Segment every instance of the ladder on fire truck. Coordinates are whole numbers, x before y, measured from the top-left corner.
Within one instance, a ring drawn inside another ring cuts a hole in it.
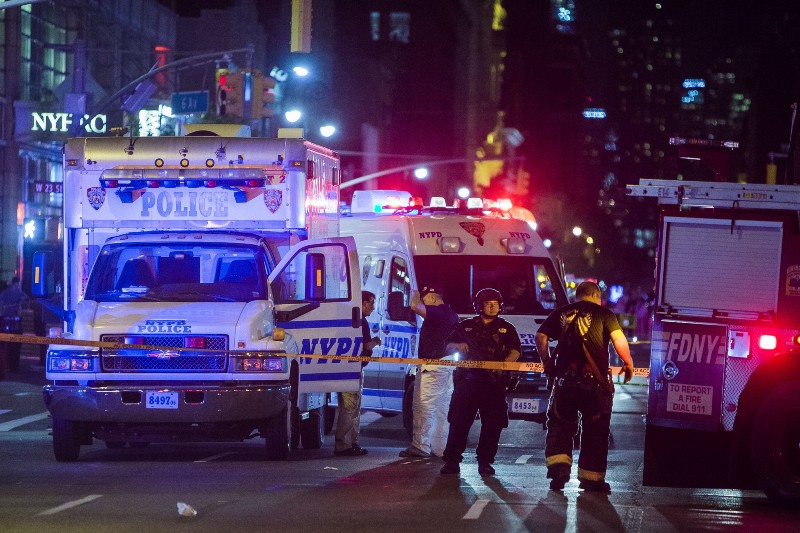
[[[775,210],[800,210],[800,185],[778,185],[714,182],[641,179],[638,185],[628,185],[626,195],[634,197],[657,197],[659,205],[676,205],[690,207],[705,207],[740,208]]]

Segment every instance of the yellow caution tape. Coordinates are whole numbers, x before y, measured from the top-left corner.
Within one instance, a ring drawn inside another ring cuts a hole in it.
[[[293,357],[339,361],[378,362],[392,364],[435,365],[478,369],[526,372],[544,372],[542,363],[486,361],[465,360],[457,361],[442,359],[409,358],[387,357],[370,357],[356,356],[308,354],[289,354],[280,352],[261,350],[218,350],[160,346],[154,345],[134,345],[114,342],[81,340],[61,337],[57,338],[18,334],[0,334],[0,342],[10,342],[26,344],[54,345],[104,348],[117,350],[128,349],[159,351],[184,351],[196,353],[227,353],[237,357]],[[635,368],[633,376],[649,377],[649,368]],[[610,367],[614,374],[621,372],[621,367]]]

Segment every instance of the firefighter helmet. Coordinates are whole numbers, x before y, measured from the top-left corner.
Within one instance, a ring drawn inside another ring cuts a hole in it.
[[[498,290],[491,288],[485,288],[478,291],[473,298],[473,308],[477,314],[482,314],[484,303],[490,301],[497,301],[499,304],[499,312],[503,313],[503,299],[501,294]]]

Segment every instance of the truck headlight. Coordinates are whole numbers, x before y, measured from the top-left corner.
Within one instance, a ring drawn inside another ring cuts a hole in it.
[[[89,353],[78,353],[72,354],[65,352],[50,352],[48,355],[48,370],[52,372],[97,372],[96,365],[97,355]]]
[[[235,362],[235,370],[245,372],[272,372],[281,373],[286,371],[286,357],[273,357],[249,357],[237,358]]]

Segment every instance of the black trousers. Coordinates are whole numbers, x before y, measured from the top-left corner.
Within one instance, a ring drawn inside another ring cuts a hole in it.
[[[547,433],[545,445],[546,462],[550,478],[563,474],[569,475],[572,463],[573,438],[576,434],[580,423],[582,429],[580,452],[578,464],[578,479],[590,481],[603,480],[606,474],[611,414],[599,414],[599,407],[594,384],[590,383],[580,386],[576,383],[566,383],[562,386],[554,386],[547,414]]]
[[[476,451],[478,464],[492,464],[498,449],[502,429],[508,426],[507,404],[505,398],[505,387],[486,378],[476,378],[467,377],[455,384],[448,415],[450,426],[446,447],[443,454],[444,461],[450,463],[460,463],[463,459],[469,433],[478,411],[481,417],[481,428],[479,441]]]

